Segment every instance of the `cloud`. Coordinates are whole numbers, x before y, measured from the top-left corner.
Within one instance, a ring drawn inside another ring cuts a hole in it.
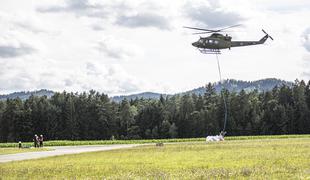
[[[307,28],[302,35],[303,46],[306,50],[310,52],[310,28]]]
[[[32,32],[35,33],[40,33],[47,32],[46,30],[40,27],[36,24],[33,23],[29,21],[18,21],[14,23],[16,26]]]
[[[86,64],[86,74],[89,75],[99,76],[101,73],[99,69],[98,69],[94,63],[88,62]]]
[[[94,24],[90,27],[95,31],[102,31],[106,29],[100,24]]]
[[[23,30],[29,31],[35,33],[47,32],[46,31],[46,29],[42,27],[45,25],[41,23],[43,22],[41,21],[32,15],[24,15],[20,13],[12,14],[8,13],[0,12],[0,24],[5,25],[2,30],[3,32],[3,29],[9,28],[10,31]],[[4,28],[6,25],[8,27]]]
[[[33,46],[28,43],[27,44],[29,38],[25,37],[26,36],[22,34],[17,31],[13,31],[11,32],[4,30],[3,34],[0,37],[0,58],[13,58],[17,57],[34,53],[37,50]]]
[[[126,71],[121,65],[115,64],[108,65],[106,64],[102,64],[98,62],[87,62],[85,65],[85,69],[80,70],[82,73],[77,77],[71,77],[71,81],[72,87],[81,87],[85,90],[95,89],[109,94],[119,94],[136,92],[140,91],[141,86],[143,86],[143,83],[139,81],[134,77],[128,73]],[[94,78],[97,81],[93,81]]]
[[[31,15],[27,15],[21,16],[21,13],[14,14],[10,13],[0,12],[0,26],[2,27],[1,31],[0,40],[0,58],[13,58],[31,54],[37,52],[44,49],[44,45],[40,39],[38,33],[47,32],[44,28],[42,28],[45,24],[43,23],[37,18]]]
[[[121,16],[117,18],[116,24],[132,28],[145,27],[155,27],[161,29],[170,29],[168,21],[165,17],[158,15],[154,13],[138,13],[134,15],[125,16]]]
[[[170,28],[169,24],[169,20],[162,16],[152,11],[151,7],[145,3],[141,3],[134,7],[132,4],[127,4],[121,1],[119,2],[101,4],[93,2],[89,0],[67,0],[64,5],[60,6],[41,7],[36,10],[42,13],[55,13],[64,12],[73,13],[77,16],[83,16],[108,19],[113,19],[113,23],[118,25],[127,27],[131,28],[144,27],[155,27],[161,29],[168,29]],[[105,29],[99,25],[93,25],[92,28],[94,30],[100,30],[98,31]],[[141,9],[146,12],[139,11],[136,9]]]
[[[193,25],[209,28],[227,26],[240,23],[245,23],[246,32],[238,34],[238,39],[251,39],[261,35],[257,26],[262,26],[275,36],[283,36],[266,48],[262,46],[235,49],[222,55],[223,65],[226,69],[226,75],[232,78],[248,80],[274,76],[288,80],[300,77],[302,73],[309,75],[309,65],[302,67],[298,66],[303,62],[300,50],[309,55],[309,33],[300,33],[308,28],[307,19],[309,11],[300,12],[296,10],[289,14],[284,14],[269,10],[270,2],[273,7],[278,7],[277,3],[264,0],[260,3],[242,0],[232,1],[198,0],[173,1],[153,0],[149,1],[143,0],[134,1],[114,0],[75,0],[37,1],[33,3],[21,2],[14,0],[1,1],[0,24],[1,29],[0,40],[0,85],[1,91],[29,90],[45,88],[55,90],[85,91],[92,89],[107,93],[116,94],[153,90],[173,93],[200,86],[207,81],[217,81],[217,72],[206,58],[211,59],[198,53],[189,45],[198,37],[186,35],[183,25]],[[257,71],[244,67],[251,67],[252,62],[258,62],[260,69],[259,73],[249,73]],[[291,7],[295,2],[285,1],[281,6]],[[281,67],[276,73],[272,68],[276,65]],[[284,33],[280,31],[287,26],[290,31]],[[245,60],[250,53],[252,58],[251,62]],[[164,83],[171,89],[165,91]],[[267,57],[275,60],[270,62]],[[309,57],[303,61],[310,61]],[[185,77],[183,73],[191,75]]]
[[[43,13],[51,13],[66,12],[73,13],[78,16],[85,16],[101,18],[106,17],[108,14],[103,5],[96,3],[91,2],[93,1],[85,0],[67,0],[64,2],[66,3],[61,6],[55,6],[43,7],[37,8],[37,11]]]
[[[209,5],[205,4],[201,4],[187,3],[184,8],[186,10],[184,11],[186,16],[195,21],[200,25],[205,26],[212,28],[228,26],[232,25],[239,24],[244,18],[240,15],[234,12],[231,12],[221,9],[219,4],[215,1],[209,1]]]
[[[303,64],[302,62],[303,72],[301,74],[301,76],[305,78],[310,80],[310,53],[305,53],[307,54],[303,55]]]
[[[302,77],[304,77],[308,79],[310,79],[310,72],[303,72],[302,75]]]
[[[302,34],[302,43],[303,47],[307,50],[307,53],[304,54],[303,59],[303,64],[304,70],[301,75],[303,77],[307,79],[310,79],[310,70],[309,72],[310,66],[310,27],[306,29]]]
[[[109,80],[109,84],[114,84],[113,89],[109,90],[108,93],[115,94],[133,93],[136,92],[141,91],[141,87],[143,87],[143,83],[131,75],[126,72],[120,65],[110,65],[112,66],[108,67],[108,71],[106,75],[105,73],[104,79],[108,79]]]
[[[296,1],[284,0],[286,1],[282,1],[282,3],[281,3],[274,1],[269,1],[267,5],[265,3],[265,7],[270,10],[281,13],[290,13],[298,11],[309,11],[310,9],[310,5],[309,1]]]
[[[28,45],[24,44],[20,44],[16,46],[2,45],[0,43],[0,57],[3,58],[9,58],[16,57],[33,53],[36,50],[34,49]]]
[[[105,54],[107,57],[120,60],[124,60],[128,58],[136,56],[140,54],[140,52],[138,48],[126,41],[118,38],[113,37],[109,37],[99,41],[96,46],[98,51],[101,53]]]
[[[118,94],[131,93],[140,91],[144,84],[126,71],[121,65],[113,64],[105,64],[95,61],[87,62],[81,66],[76,64],[71,66],[70,68],[67,68],[66,63],[61,63],[56,60],[45,59],[39,56],[31,55],[30,57],[14,59],[4,62],[0,60],[0,84],[5,84],[5,86],[0,86],[0,91],[7,91],[11,92],[16,91],[42,89],[49,89],[57,91],[78,91],[80,92],[94,89],[100,92],[108,93],[109,95]]]

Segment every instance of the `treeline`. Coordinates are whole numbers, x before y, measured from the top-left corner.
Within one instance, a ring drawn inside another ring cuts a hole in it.
[[[56,93],[51,98],[32,96],[24,102],[20,99],[9,99],[0,102],[0,142],[31,141],[34,134],[43,134],[46,139],[53,140],[65,139],[70,140],[123,139],[175,138],[200,137],[217,134],[222,130],[225,110],[222,96],[216,93],[213,85],[208,83],[204,95],[187,94],[168,97],[162,97],[158,100],[146,99],[124,100],[120,103],[112,102],[107,95],[92,91],[85,93]],[[275,87],[272,91],[264,92],[253,91],[248,93],[244,91],[237,93],[223,90],[222,93],[226,98],[228,106],[228,119],[226,131],[231,135],[258,135],[281,134],[303,134],[310,133],[310,80],[307,84],[303,81],[296,80],[292,87],[287,86]]]

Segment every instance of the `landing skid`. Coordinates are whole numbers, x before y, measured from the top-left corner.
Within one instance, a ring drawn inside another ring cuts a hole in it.
[[[198,48],[199,51],[204,54],[221,54],[221,51],[218,49],[212,49]]]

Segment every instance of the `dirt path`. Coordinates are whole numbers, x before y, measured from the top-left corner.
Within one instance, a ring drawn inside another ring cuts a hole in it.
[[[74,154],[86,152],[103,151],[116,149],[129,148],[140,146],[139,144],[131,144],[129,145],[101,145],[81,146],[68,146],[50,147],[54,150],[49,151],[33,152],[20,153],[14,154],[0,155],[0,163],[2,163],[14,161],[18,161],[31,159],[35,159],[53,156],[63,155],[70,154]]]

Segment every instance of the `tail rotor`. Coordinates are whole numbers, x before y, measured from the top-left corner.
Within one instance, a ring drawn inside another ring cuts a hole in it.
[[[275,40],[263,29],[262,30],[271,40]]]

